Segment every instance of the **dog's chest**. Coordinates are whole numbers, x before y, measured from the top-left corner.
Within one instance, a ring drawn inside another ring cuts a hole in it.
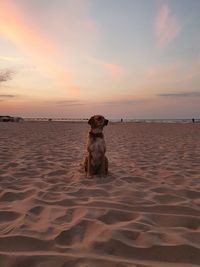
[[[94,138],[96,139],[91,139],[89,143],[89,146],[88,147],[90,152],[95,152],[104,153],[105,151],[105,143],[104,139],[100,138]]]

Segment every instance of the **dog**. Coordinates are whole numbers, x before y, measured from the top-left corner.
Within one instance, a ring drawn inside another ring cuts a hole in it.
[[[94,115],[89,119],[88,123],[91,127],[91,129],[89,132],[87,142],[87,150],[88,154],[85,159],[84,163],[84,167],[86,175],[90,177],[94,175],[102,176],[106,176],[108,173],[108,160],[106,156],[105,155],[106,150],[106,146],[103,133],[103,128],[108,125],[108,120],[106,119],[101,115]]]

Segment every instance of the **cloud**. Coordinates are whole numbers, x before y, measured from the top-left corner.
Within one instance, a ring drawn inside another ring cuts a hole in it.
[[[104,70],[111,78],[116,79],[122,76],[123,74],[123,67],[120,65],[115,63],[109,62],[91,57],[90,60],[96,64]]]
[[[180,83],[185,83],[186,87],[187,86],[192,82],[196,80],[197,82],[200,74],[200,62],[198,56],[197,58],[189,60],[181,60],[173,62],[169,64],[167,64],[151,66],[145,71],[144,76],[146,79],[148,83],[153,82],[155,84],[165,84]]]
[[[147,100],[145,99],[120,99],[122,100],[117,100],[107,101],[103,102],[103,104],[110,105],[133,105],[142,103]]]
[[[7,94],[2,94],[1,93],[0,98],[13,98],[17,97],[17,95]]]
[[[153,78],[166,77],[167,74],[168,77],[172,74],[178,70],[179,70],[180,66],[181,66],[180,63],[176,62],[178,63],[174,63],[166,66],[167,65],[161,66],[156,66],[148,68],[146,72],[146,77],[151,79]]]
[[[0,99],[1,103],[3,101],[5,101],[9,99],[13,99],[19,96],[12,94],[0,94]]]
[[[60,106],[81,106],[86,105],[92,107],[90,106],[94,106],[93,105],[97,107],[97,106],[101,106],[103,105],[107,106],[114,105],[112,106],[123,105],[134,105],[142,103],[148,100],[146,99],[115,99],[108,101],[87,101],[75,100],[71,99],[73,100],[61,100],[54,102],[53,103]]]
[[[8,69],[4,70],[0,70],[0,83],[5,82],[6,82],[12,79],[12,78],[15,73],[15,71]]]
[[[78,100],[59,100],[61,101],[57,101],[56,104],[62,106],[77,106],[84,105],[86,104]]]
[[[158,94],[158,96],[163,97],[200,97],[200,92],[196,91],[197,92],[193,91],[195,92],[180,92],[170,93],[166,93]]]
[[[181,26],[180,23],[177,18],[173,15],[172,15],[170,10],[167,4],[162,4],[159,8],[158,13],[155,20],[155,30],[157,41],[158,46],[162,48],[163,47],[164,47],[168,44],[179,34],[181,30]]]
[[[12,62],[16,62],[24,60],[23,59],[18,57],[4,56],[0,56],[0,60],[5,61]]]
[[[49,77],[53,78],[60,84],[64,85],[73,92],[77,92],[78,88],[76,84],[73,79],[72,75],[60,64],[59,60],[62,60],[62,55],[59,50],[56,44],[46,36],[36,27],[30,21],[22,10],[20,5],[21,9],[11,1],[1,0],[0,3],[0,35],[9,40],[22,50],[26,52],[30,56],[39,64]]]
[[[116,78],[121,77],[123,72],[123,70],[121,66],[117,64],[110,63],[101,61],[101,63],[100,63],[105,70],[107,70],[111,77]]]
[[[160,83],[168,83],[173,81],[174,82],[179,82],[183,80],[186,74],[185,62],[178,61],[167,65],[162,65],[152,66],[147,69],[144,76],[147,78],[148,82],[153,82],[157,84]]]

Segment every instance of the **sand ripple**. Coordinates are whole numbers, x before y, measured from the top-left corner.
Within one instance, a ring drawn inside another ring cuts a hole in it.
[[[200,266],[200,130],[200,125],[158,124],[112,124],[107,128],[105,133],[107,145],[110,170],[109,176],[105,178],[86,179],[80,165],[85,153],[85,138],[88,126],[82,123],[32,123],[28,122],[20,124],[0,124],[0,147],[1,151],[0,160],[0,267],[138,267],[175,266],[179,267]]]

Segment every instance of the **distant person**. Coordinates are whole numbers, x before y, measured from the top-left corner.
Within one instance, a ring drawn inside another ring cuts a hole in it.
[[[121,122],[122,124],[123,120],[121,117]]]
[[[193,118],[192,117],[192,122],[195,123],[195,119]]]

